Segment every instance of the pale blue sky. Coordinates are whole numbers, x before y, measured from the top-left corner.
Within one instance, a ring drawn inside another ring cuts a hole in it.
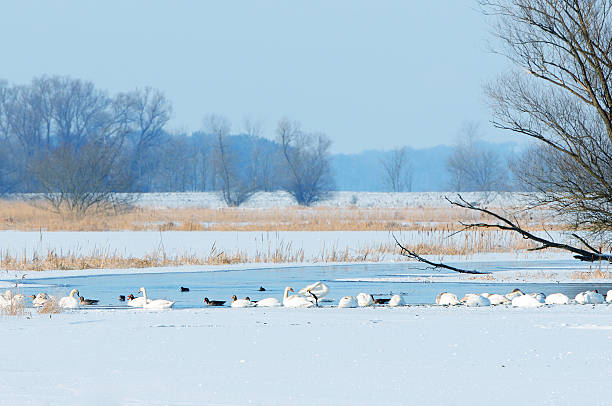
[[[492,131],[481,85],[507,67],[502,57],[487,52],[488,26],[472,0],[393,1],[337,0],[301,1],[275,0],[245,1],[100,1],[66,0],[62,1],[17,1],[0,3],[1,77],[13,83],[24,83],[41,74],[60,74],[87,79],[112,92],[146,86],[162,89],[173,103],[174,111],[170,129],[191,131],[200,128],[205,113],[226,114],[237,130],[245,116],[264,120],[265,135],[272,138],[276,121],[283,116],[301,121],[306,129],[325,131],[334,142],[333,152],[357,152],[367,149],[387,149],[397,145],[420,147],[451,143],[465,120],[479,121],[491,140],[504,141],[511,138]]]

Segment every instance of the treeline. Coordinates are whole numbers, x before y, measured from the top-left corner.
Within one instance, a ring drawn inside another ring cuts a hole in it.
[[[150,88],[132,90],[112,95],[95,87],[93,83],[68,77],[42,76],[25,85],[14,85],[0,81],[0,193],[40,193],[57,209],[82,214],[89,211],[115,209],[125,206],[136,192],[173,191],[220,191],[228,205],[239,205],[257,191],[287,190],[299,204],[309,205],[321,198],[334,187],[329,162],[330,139],[324,134],[304,131],[298,122],[283,118],[277,124],[275,142],[261,138],[261,126],[254,122],[245,121],[243,135],[230,136],[231,124],[225,117],[214,115],[205,116],[203,130],[192,134],[169,134],[165,128],[172,111],[171,103],[161,92]]]

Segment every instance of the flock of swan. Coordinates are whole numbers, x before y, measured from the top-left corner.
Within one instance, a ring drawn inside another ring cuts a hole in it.
[[[436,305],[449,306],[463,305],[469,307],[477,307],[503,305],[510,305],[514,307],[539,307],[545,305],[570,304],[595,304],[612,303],[612,290],[608,291],[605,298],[597,290],[580,292],[572,299],[562,293],[555,293],[547,296],[542,293],[524,293],[519,289],[515,289],[508,294],[470,293],[459,299],[455,294],[448,292],[443,292],[437,295]],[[290,286],[286,287],[281,301],[274,297],[270,297],[254,301],[249,298],[239,299],[233,294],[230,306],[234,308],[263,307],[274,307],[307,308],[319,305],[319,301],[333,302],[325,298],[329,293],[329,286],[319,281],[305,287],[296,294]],[[355,296],[344,296],[338,300],[337,308],[350,308],[383,305],[394,307],[406,305],[401,295],[393,295],[390,299],[384,298],[376,298],[370,293],[360,293]],[[44,293],[31,296],[33,307],[41,307],[52,301],[62,308],[71,309],[82,306],[98,304],[98,300],[81,297],[77,289],[73,289],[68,296],[57,299]],[[127,306],[149,309],[167,309],[172,307],[176,302],[163,299],[150,299],[145,288],[141,287],[138,291],[143,294],[137,298],[130,294],[127,298]],[[25,304],[25,297],[21,294],[13,294],[12,290],[8,290],[0,296],[0,309]],[[204,305],[209,306],[224,306],[226,301],[204,299]],[[125,296],[121,296],[119,300],[124,300]],[[185,287],[180,291],[188,291]]]
[[[547,296],[542,293],[530,293],[526,294],[519,289],[515,289],[506,295],[483,293],[479,294],[471,293],[467,294],[460,301],[455,294],[447,292],[440,293],[436,299],[436,304],[447,306],[464,305],[470,307],[476,307],[502,305],[510,305],[514,307],[538,307],[546,305],[588,304],[595,304],[612,303],[612,290],[609,290],[605,298],[597,290],[580,292],[572,299],[562,293],[554,293]]]

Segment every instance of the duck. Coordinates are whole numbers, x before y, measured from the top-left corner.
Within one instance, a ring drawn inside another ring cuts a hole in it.
[[[352,296],[343,296],[339,301],[338,308],[354,308],[358,307],[358,302],[356,298]]]
[[[569,304],[570,300],[569,301],[569,297],[562,293],[553,293],[555,294],[548,295],[545,299],[545,304],[550,304],[548,305],[555,304]]]
[[[241,308],[254,307],[255,305],[254,303],[249,300],[251,299],[237,299],[236,295],[233,295],[232,298],[231,308]]]
[[[302,288],[298,293],[304,296],[308,296],[309,293],[315,295],[319,299],[325,297],[329,292],[329,287],[321,281],[319,281]]]
[[[389,303],[390,299],[391,298],[377,298],[371,297],[373,298],[373,302],[374,304],[385,305]]]
[[[70,296],[62,297],[60,300],[58,304],[61,308],[78,308],[79,306],[79,302],[74,295],[75,295],[79,296],[79,293],[77,289],[72,289],[69,295]]]
[[[405,304],[403,298],[399,295],[393,295],[390,299],[388,303],[389,306],[394,307],[402,306]]]
[[[289,291],[294,292],[291,287],[287,286],[285,289],[283,297],[283,306],[287,307],[298,308],[308,308],[314,306],[314,305],[311,301],[307,299],[302,296],[297,295],[293,295],[289,296]]]
[[[96,305],[99,301],[100,300],[90,299],[85,299],[82,295],[81,297],[80,295],[79,300],[80,305]]]
[[[206,296],[204,299],[204,303],[208,306],[222,306],[227,302],[225,301],[213,300],[209,300]]]
[[[189,292],[190,290],[190,289],[186,287],[182,287],[181,285],[180,290],[182,292]]]
[[[47,293],[41,292],[36,295],[32,295],[30,296],[32,299],[32,303],[34,307],[41,307],[45,305],[50,299]]]
[[[262,286],[260,286],[258,290],[258,291],[262,292],[267,290]]]
[[[516,288],[509,293],[505,295],[507,299],[511,300],[518,296],[524,295],[524,294],[520,289]]]
[[[126,296],[124,295],[120,295],[118,299],[120,301],[124,302],[126,300]]]
[[[176,302],[163,299],[159,299],[151,300],[147,299],[147,295],[146,290],[143,286],[139,290],[143,295],[144,299],[144,303],[142,307],[145,309],[167,309],[172,307]]]
[[[497,294],[490,294],[487,298],[492,306],[503,305],[511,303],[511,299],[510,301],[505,295]]]
[[[460,303],[459,299],[458,298],[455,294],[447,292],[443,292],[439,294],[438,294],[436,298],[436,304],[439,305],[450,306],[459,305]]]
[[[576,303],[581,304],[601,304],[605,302],[605,301],[602,295],[594,291],[584,291],[586,292],[581,292],[576,295],[575,299]]]
[[[464,305],[468,307],[484,307],[492,305],[489,299],[479,294],[468,293],[460,300]]]
[[[363,293],[364,292],[360,293],[356,296],[357,303],[359,307],[363,307],[370,306],[374,304],[374,300],[371,294]]]
[[[512,298],[512,306],[515,307],[533,308],[542,306],[545,304],[536,297],[531,295],[520,295]]]
[[[279,307],[281,306],[281,302],[277,299],[273,297],[268,297],[270,298],[265,298],[260,300],[256,302],[256,306],[259,307]]]
[[[143,297],[136,297],[135,298],[133,294],[131,294],[127,296],[127,305],[133,307],[143,307],[146,299]]]

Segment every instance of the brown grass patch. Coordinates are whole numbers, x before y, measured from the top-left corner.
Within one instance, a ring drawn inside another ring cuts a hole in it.
[[[572,272],[571,278],[575,280],[582,280],[603,279],[612,279],[612,272],[608,271],[604,271],[600,269],[589,271],[580,271]]]

